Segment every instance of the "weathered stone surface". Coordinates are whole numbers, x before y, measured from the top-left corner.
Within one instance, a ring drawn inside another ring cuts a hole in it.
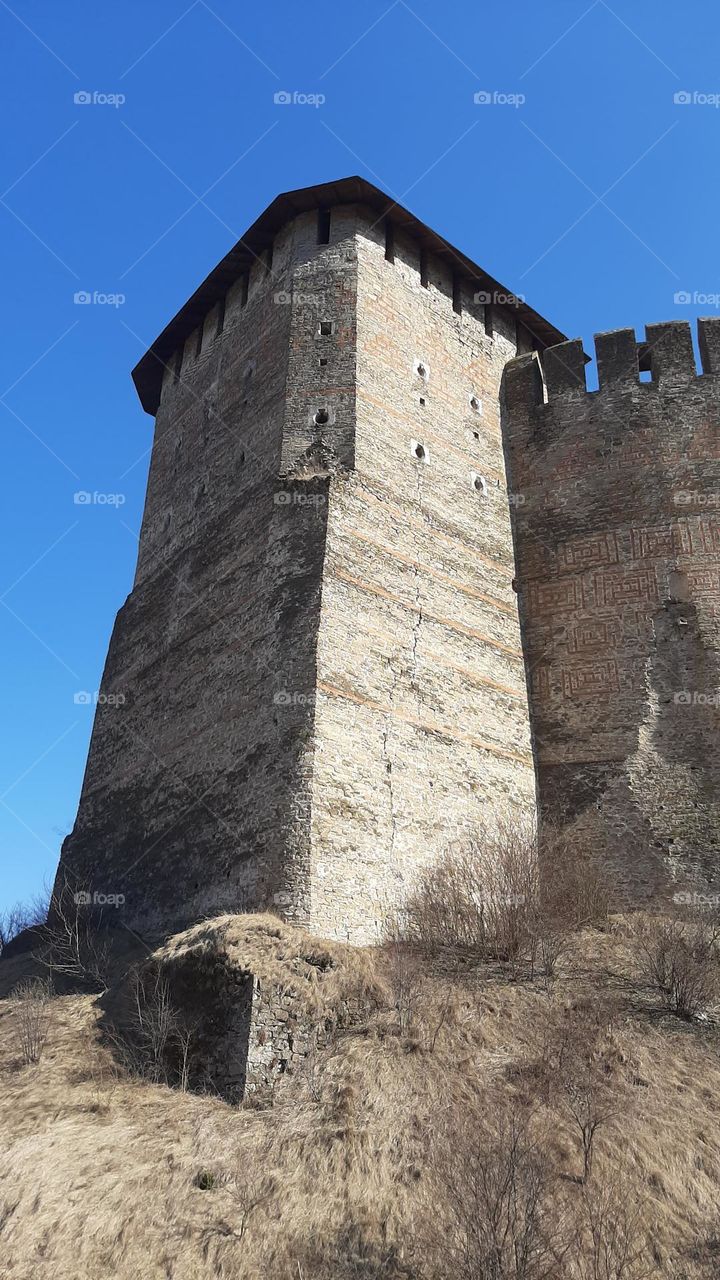
[[[720,340],[720,321],[701,322],[702,376],[696,373],[688,324],[650,326],[642,349],[653,380],[642,384],[638,372],[638,345],[631,330],[597,335],[600,391],[587,393],[584,379],[564,382],[543,401],[535,357],[524,357],[507,366],[503,385],[504,426],[512,485],[521,499],[513,508],[521,614],[541,808],[553,820],[574,822],[587,833],[615,869],[617,888],[636,900],[692,883],[720,886],[720,770],[717,752],[720,715],[720,393],[714,355]],[[570,343],[545,356],[555,370]]]
[[[331,936],[368,940],[409,889],[419,865],[437,857],[455,840],[467,838],[499,807],[532,808],[534,781],[527,722],[526,695],[513,578],[512,542],[499,423],[499,386],[504,364],[516,351],[516,323],[496,308],[493,336],[485,333],[485,308],[464,288],[461,315],[454,311],[449,270],[431,261],[426,288],[421,282],[419,247],[408,237],[396,233],[393,263],[385,259],[383,228],[361,226],[358,243],[356,443],[354,471],[331,479],[322,604],[318,639],[311,867],[314,926]],[[425,449],[425,460],[415,457],[413,441]],[[484,477],[485,491],[474,488],[474,476]]]

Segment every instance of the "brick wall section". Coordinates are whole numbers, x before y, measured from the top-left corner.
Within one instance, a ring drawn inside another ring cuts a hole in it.
[[[137,1018],[138,1006],[154,1009],[158,990],[163,991],[180,1027],[190,1031],[187,1066],[189,1088],[203,1092],[211,1089],[233,1103],[255,1093],[266,1099],[282,1077],[304,1070],[313,1075],[315,1050],[327,1048],[335,1038],[351,1028],[366,1027],[370,1013],[387,1007],[392,997],[374,963],[362,951],[343,948],[282,923],[275,915],[252,914],[208,919],[168,939],[163,946],[126,971],[104,1000],[105,1026],[114,1029],[114,1044],[132,1046],[136,1062],[146,1052]],[[165,1048],[165,1064],[170,1079],[177,1079],[179,1057],[177,1041],[171,1036]]]
[[[512,543],[499,424],[499,385],[504,363],[516,352],[516,326],[497,310],[493,337],[486,336],[484,308],[465,287],[461,315],[454,312],[452,279],[440,262],[430,258],[428,287],[422,286],[418,246],[397,233],[392,262],[386,260],[384,229],[363,209],[358,211],[357,416],[354,471],[332,479],[317,662],[317,700],[312,816],[312,926],[329,936],[369,942],[409,891],[419,868],[508,806],[528,810],[534,805],[534,782],[516,601],[512,588]],[[473,488],[473,473],[485,478],[486,494]],[[414,456],[413,440],[425,448],[426,462]]]
[[[554,820],[576,822],[612,864],[618,890],[637,900],[690,883],[717,886],[720,849],[718,735],[720,728],[720,321],[699,321],[703,372],[696,374],[690,328],[682,323],[650,326],[641,351],[650,361],[652,381],[640,382],[637,339],[632,329],[596,335],[600,390],[587,393],[581,344],[575,341],[547,350],[542,358],[547,404],[537,357],[526,355],[507,365],[503,389],[503,412],[509,470],[519,500],[513,507],[517,568],[541,809]]]

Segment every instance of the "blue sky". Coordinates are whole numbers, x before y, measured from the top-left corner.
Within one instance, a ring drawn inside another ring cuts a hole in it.
[[[720,9],[704,1],[515,0],[514,5],[416,0],[241,5],[230,0],[128,0],[113,6],[92,1],[0,0],[0,97],[3,115],[0,254],[6,326],[0,349],[0,420],[3,436],[2,567],[0,578],[3,727],[0,743],[0,907],[33,894],[54,871],[61,840],[73,823],[92,723],[93,706],[75,703],[76,693],[97,690],[114,616],[131,587],[153,426],[138,404],[129,374],[138,357],[204,276],[278,192],[358,172],[379,184],[568,333],[590,343],[593,331],[718,311],[717,217],[720,68]],[[277,92],[325,96],[322,105],[277,104]],[[115,502],[75,504],[77,491],[119,496]],[[114,300],[77,304],[76,292]]]

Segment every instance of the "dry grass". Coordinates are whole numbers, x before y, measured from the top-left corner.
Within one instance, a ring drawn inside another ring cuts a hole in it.
[[[349,1000],[375,1005],[385,998],[384,986],[372,952],[317,938],[268,914],[221,916],[195,926],[171,939],[155,953],[155,959],[171,971],[191,958],[193,971],[199,971],[204,965],[211,971],[218,963],[259,976],[265,984],[297,997],[311,1015],[322,1017]]]
[[[474,1138],[473,1117],[482,1115],[502,1148],[505,1131],[495,1123],[500,1110],[520,1120],[553,1177],[541,1194],[553,1198],[542,1231],[568,1217],[583,1234],[583,1270],[568,1252],[555,1276],[716,1276],[714,1257],[720,1195],[720,1059],[715,1031],[653,1012],[651,1005],[612,977],[634,964],[630,931],[618,920],[604,934],[589,931],[574,938],[572,966],[561,960],[552,988],[519,980],[501,966],[484,964],[451,977],[424,969],[409,1020],[403,997],[401,1018],[388,956],[318,941],[269,917],[225,917],[189,931],[163,948],[169,961],[192,949],[233,956],[236,964],[303,993],[317,1011],[363,992],[376,1011],[361,1030],[340,1035],[308,1074],[284,1077],[272,1109],[251,1111],[128,1077],[121,1072],[99,1036],[99,1003],[94,996],[61,996],[54,1001],[50,1033],[40,1062],[22,1066],[17,1053],[17,1010],[11,1001],[0,1001],[0,1255],[2,1280],[138,1280],[352,1280],[440,1280],[458,1247],[457,1224],[427,1209],[457,1116],[468,1117],[460,1132]],[[566,1067],[590,1027],[595,1035],[582,1061],[601,1064],[604,1086],[618,1106],[596,1133],[591,1177],[582,1187],[583,1146],[566,1104],[558,1054]],[[608,1249],[607,1230],[631,1258],[634,1271],[604,1270]],[[606,1189],[628,1188],[621,1205]]]

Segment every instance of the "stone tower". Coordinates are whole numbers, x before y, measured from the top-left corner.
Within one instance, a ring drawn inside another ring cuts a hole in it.
[[[696,373],[691,331],[685,322],[649,326],[642,344],[630,329],[596,335],[599,391],[587,392],[582,344],[571,341],[545,351],[541,363],[529,354],[507,365],[503,387],[503,419],[511,482],[517,498],[513,512],[521,616],[541,811],[556,822],[574,824],[613,866],[619,893],[636,901],[694,888],[720,890],[720,320],[699,321],[702,375]]]
[[[135,583],[115,623],[103,679],[103,699],[98,707],[77,821],[62,850],[60,875],[90,894],[123,894],[122,919],[144,933],[160,932],[216,912],[268,906],[324,935],[358,942],[368,940],[411,885],[414,872],[501,807],[534,808],[534,775],[516,601],[509,507],[499,423],[499,389],[503,367],[512,356],[562,341],[563,335],[378,189],[357,177],[279,196],[194,294],[134,370],[135,386],[156,427]]]

